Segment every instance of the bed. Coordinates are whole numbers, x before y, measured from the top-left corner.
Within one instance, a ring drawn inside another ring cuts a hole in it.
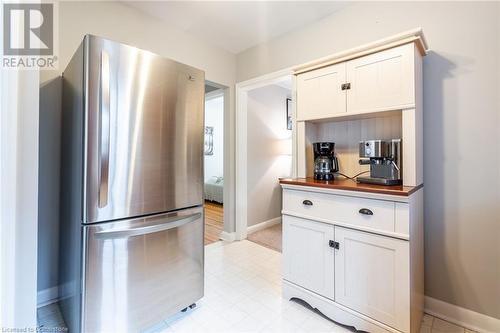
[[[207,200],[217,202],[222,204],[223,202],[223,177],[212,176],[206,181],[204,186],[205,200]]]

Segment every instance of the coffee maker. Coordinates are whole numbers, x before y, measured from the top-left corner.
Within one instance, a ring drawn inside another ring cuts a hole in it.
[[[357,181],[361,183],[365,183],[385,185],[397,185],[401,184],[401,139],[394,139],[390,140],[374,140],[360,141],[359,146],[359,155],[360,157],[359,164],[366,165],[370,165],[370,177],[357,177]]]
[[[331,142],[319,142],[313,143],[314,157],[314,179],[321,180],[334,180],[334,173],[339,171],[338,161],[335,156],[334,149],[335,143]]]

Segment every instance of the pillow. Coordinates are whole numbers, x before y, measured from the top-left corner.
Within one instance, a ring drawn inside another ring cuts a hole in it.
[[[216,176],[212,176],[207,182],[207,183],[212,184],[223,184],[223,177]]]

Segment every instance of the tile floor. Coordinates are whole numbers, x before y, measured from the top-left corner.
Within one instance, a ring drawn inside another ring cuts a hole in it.
[[[304,304],[287,301],[281,298],[281,253],[269,249],[248,241],[228,243],[218,242],[206,246],[206,276],[205,297],[197,303],[197,307],[184,313],[180,313],[150,328],[147,332],[290,332],[356,332],[351,328],[339,325],[323,317]],[[421,333],[471,333],[471,331],[426,314],[422,323]],[[56,305],[50,305],[39,309],[39,324],[46,328],[64,325]]]

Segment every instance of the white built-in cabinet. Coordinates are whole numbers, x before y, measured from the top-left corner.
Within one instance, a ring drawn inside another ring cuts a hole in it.
[[[324,119],[337,115],[357,114],[367,112],[401,109],[414,106],[415,94],[414,60],[416,48],[414,42],[344,62],[338,63],[297,75],[297,121]]]
[[[409,108],[414,106],[415,96],[415,76],[414,61],[415,55],[418,51],[414,43],[410,43],[404,45],[379,52],[362,57],[346,62],[347,83],[350,83],[350,88],[347,92],[347,110],[351,113],[358,113]]]
[[[388,325],[404,331],[409,327],[409,306],[410,302],[409,283],[409,245],[408,241],[341,227],[335,227],[335,240],[339,245],[335,253],[335,301],[340,304],[378,320]]]
[[[422,310],[419,306],[423,292],[420,284],[423,280],[423,271],[419,265],[423,259],[422,215],[417,212],[412,214],[422,203],[422,188],[408,196],[400,196],[371,194],[366,198],[364,193],[291,185],[283,185],[283,263],[284,293],[286,298],[300,298],[337,322],[370,332],[411,332],[410,326],[419,324]],[[366,215],[361,212],[368,209],[372,214]],[[327,207],[332,208],[325,214]],[[412,319],[412,306],[414,311]]]
[[[293,281],[307,289],[329,298],[333,299],[334,295],[334,252],[328,245],[330,240],[334,240],[334,230],[332,226],[325,224],[289,216],[284,219],[286,219],[283,238],[284,243],[283,246],[286,250],[287,255],[284,258],[284,277],[286,280]]]
[[[345,130],[336,132],[330,141],[341,142],[349,139],[351,144],[362,140],[383,139],[365,135],[374,132],[374,128],[367,128],[367,122],[377,120],[375,131],[388,134],[395,131],[388,116],[401,118],[398,130],[400,134],[398,138],[402,139],[402,176],[404,185],[417,186],[423,183],[423,164],[422,139],[423,113],[422,60],[427,48],[422,32],[419,29],[400,35],[346,52],[341,53],[328,59],[307,64],[298,68],[294,74],[295,88],[296,110],[294,132],[296,151],[294,163],[297,177],[311,176],[311,165],[312,151],[309,144],[316,141],[325,141],[324,131],[313,135],[317,127],[328,128],[330,124],[350,121],[357,122],[354,126],[347,125]],[[360,170],[345,170],[346,163],[340,159],[341,173],[353,175]],[[349,150],[349,154],[357,154],[356,150],[344,144],[337,147],[344,151]]]
[[[422,57],[426,54],[427,46],[420,28],[298,67],[295,71],[296,112],[294,126],[296,177],[302,179],[310,175],[313,168],[312,143],[318,141],[336,141],[336,149],[342,171],[352,175],[360,171],[358,166],[351,162],[359,158],[357,148],[359,140],[402,138],[403,184],[414,190],[399,195],[373,191],[360,191],[310,184],[282,182],[283,192],[283,294],[286,299],[299,298],[337,322],[368,332],[419,332],[424,303],[423,222],[422,105]]]
[[[345,91],[341,89],[341,85],[345,83],[346,79],[346,68],[345,63],[341,63],[305,73],[297,77],[297,119],[301,120],[316,119],[322,118],[332,114],[341,114],[346,112],[346,103],[347,97]]]

